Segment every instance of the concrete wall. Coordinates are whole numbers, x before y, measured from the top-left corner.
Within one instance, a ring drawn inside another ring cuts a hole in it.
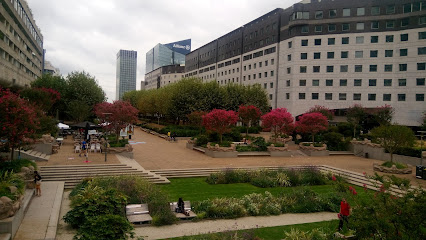
[[[366,154],[368,154],[368,158],[370,158],[384,161],[388,161],[392,160],[389,153],[385,153],[384,148],[379,148],[361,144],[350,144],[352,145],[354,150],[354,154],[358,156],[367,157]],[[393,154],[393,161],[412,165],[413,166],[419,165],[421,161],[421,158]]]
[[[43,153],[47,155],[51,155],[52,153],[52,145],[54,144],[50,143],[36,143],[38,144],[34,144],[33,147],[34,147],[33,150],[39,152]]]

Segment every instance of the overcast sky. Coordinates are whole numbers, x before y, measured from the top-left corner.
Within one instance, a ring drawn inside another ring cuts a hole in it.
[[[116,72],[116,54],[121,49],[138,51],[137,78],[137,90],[140,90],[140,81],[144,79],[145,69],[145,53],[159,43],[167,43],[192,38],[192,50],[193,50],[277,8],[287,8],[299,0],[151,0],[27,0],[38,26],[43,34],[46,53],[46,59],[59,69],[64,77],[72,71],[85,71],[96,77],[100,86],[105,90],[109,101],[115,100]]]

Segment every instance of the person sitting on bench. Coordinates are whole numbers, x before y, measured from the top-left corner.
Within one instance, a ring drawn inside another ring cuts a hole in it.
[[[185,210],[184,203],[185,202],[181,199],[183,198],[179,198],[177,205],[177,207],[175,211],[178,213],[182,213],[187,216],[189,216],[189,212]]]

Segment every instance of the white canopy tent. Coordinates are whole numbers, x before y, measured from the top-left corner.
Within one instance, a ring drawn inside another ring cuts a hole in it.
[[[58,123],[57,125],[59,129],[70,129],[70,126],[62,123]]]

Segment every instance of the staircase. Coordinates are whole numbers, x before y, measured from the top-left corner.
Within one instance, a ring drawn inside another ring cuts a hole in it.
[[[65,189],[70,189],[74,187],[84,179],[86,178],[104,176],[134,175],[141,177],[147,180],[152,183],[160,184],[164,184],[168,183],[167,179],[162,178],[153,174],[148,171],[144,171],[135,169],[130,166],[123,164],[101,164],[97,165],[69,165],[47,166],[40,166],[40,173],[44,181],[65,181]]]
[[[38,161],[47,161],[50,159],[50,155],[47,155],[43,153],[37,151],[31,150],[23,151],[22,149],[20,153],[21,157],[21,158],[33,160]],[[19,150],[15,150],[14,156],[18,156],[19,152]]]

